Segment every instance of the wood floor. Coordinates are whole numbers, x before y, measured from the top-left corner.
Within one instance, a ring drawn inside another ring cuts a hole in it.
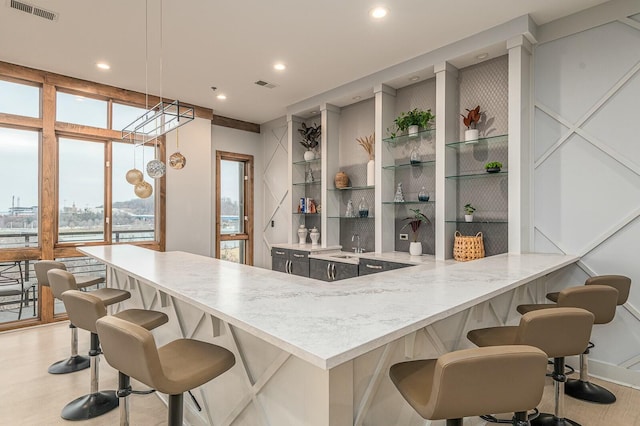
[[[88,369],[73,374],[53,375],[47,373],[47,368],[52,362],[66,358],[69,353],[70,334],[67,322],[15,331],[0,333],[0,425],[36,426],[70,424],[59,417],[61,408],[70,401],[89,392],[90,373]],[[604,385],[617,395],[618,401],[611,405],[590,404],[567,397],[565,401],[566,416],[586,426],[640,426],[640,391],[595,379],[594,382]],[[135,395],[131,397],[131,425],[166,425],[166,405],[155,395]],[[100,365],[100,389],[113,389],[117,388],[117,373],[103,360]],[[92,420],[78,423],[84,425],[119,425],[118,409],[107,414]],[[553,386],[549,378],[540,409],[547,412],[553,412]],[[87,354],[89,346],[89,333],[79,330],[79,352]],[[144,385],[134,382],[134,389],[145,389]],[[468,424],[477,424],[477,419],[469,419]]]

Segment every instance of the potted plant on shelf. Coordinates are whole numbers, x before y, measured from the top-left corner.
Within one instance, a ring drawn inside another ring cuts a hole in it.
[[[464,206],[465,216],[465,221],[468,222],[473,222],[473,214],[476,210],[476,208],[474,207],[469,203]]]
[[[483,113],[480,110],[479,104],[476,108],[472,109],[465,109],[468,113],[467,115],[461,114],[463,118],[463,124],[468,128],[465,132],[465,141],[477,141],[479,137],[477,126],[480,120]]]
[[[502,163],[500,162],[489,162],[485,164],[485,166],[486,172],[491,173],[499,173],[502,167]]]
[[[315,149],[318,145],[321,134],[321,125],[317,125],[315,122],[313,126],[306,127],[308,126],[304,123],[301,123],[301,128],[297,130],[303,138],[300,142],[307,150],[304,154],[305,161],[313,161],[316,157]]]
[[[419,230],[420,226],[423,222],[429,224],[432,222],[418,209],[410,209],[413,213],[413,215],[404,219],[404,221],[409,221],[400,229],[404,229],[407,225],[411,227],[413,240],[410,244],[409,253],[413,256],[417,256],[422,255],[422,243],[418,241]]]
[[[431,108],[425,111],[415,108],[408,112],[402,112],[394,121],[397,130],[401,132],[407,131],[409,137],[416,137],[420,128],[425,129],[429,129],[431,122],[436,118],[431,112]]]

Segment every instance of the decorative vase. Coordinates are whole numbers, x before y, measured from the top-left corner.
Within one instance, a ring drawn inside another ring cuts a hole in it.
[[[422,255],[422,243],[420,242],[410,242],[409,252],[411,256],[418,256]]]
[[[348,200],[345,216],[346,217],[350,218],[351,217],[356,217],[353,206],[352,200]]]
[[[420,191],[418,195],[418,201],[422,202],[426,202],[429,201],[430,196],[429,195],[424,186],[423,186]]]
[[[465,222],[473,222],[473,214],[469,215],[470,214],[465,214]]]
[[[412,137],[417,137],[419,130],[419,126],[417,125],[412,125],[408,127],[408,136],[414,138]]]
[[[335,185],[336,188],[341,189],[347,187],[349,179],[347,174],[341,171],[337,172],[339,173],[336,173],[334,181]]]
[[[306,239],[308,232],[308,231],[304,224],[301,224],[298,229],[297,233],[298,233],[299,240],[299,244],[301,245],[305,245],[306,243]]]
[[[375,163],[374,159],[370,159],[367,164],[367,186],[374,186],[375,184]]]
[[[368,217],[369,213],[369,206],[365,199],[365,197],[362,197],[358,207],[359,217],[364,218]]]
[[[467,129],[465,132],[465,141],[468,143],[474,143],[478,142],[479,134],[478,129]]]
[[[394,200],[393,201],[397,203],[403,202],[405,201],[403,193],[402,185],[401,181],[400,183],[398,183],[396,191],[394,196]]]
[[[420,163],[420,157],[419,152],[417,147],[416,147],[411,151],[410,158],[410,164],[412,165],[416,165]]]
[[[309,233],[312,242],[312,246],[317,246],[319,241],[320,235],[320,233],[316,227],[313,227],[311,230],[310,235]]]
[[[315,159],[316,157],[315,152],[311,150],[307,150],[304,154],[304,160],[307,161],[311,161]]]

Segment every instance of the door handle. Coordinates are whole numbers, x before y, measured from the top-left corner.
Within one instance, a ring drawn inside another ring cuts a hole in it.
[[[335,274],[336,267],[335,269],[335,264],[332,264],[332,279],[334,280],[336,279]]]
[[[275,253],[278,255],[283,255],[286,253],[282,251],[277,251],[276,249]]]
[[[297,258],[302,258],[305,256],[303,255],[302,255],[294,253],[293,256]]]
[[[383,267],[378,265],[365,264],[367,265],[365,265],[367,268],[379,270],[384,268]]]
[[[286,271],[289,275],[290,274],[292,273],[291,268],[291,261],[287,260],[286,263]]]

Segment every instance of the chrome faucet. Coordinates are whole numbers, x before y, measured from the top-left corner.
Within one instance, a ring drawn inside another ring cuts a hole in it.
[[[357,238],[357,245],[356,247],[352,247],[355,253],[363,253],[364,251],[360,244],[360,237],[358,233],[354,233],[352,236],[352,242],[356,241]]]

